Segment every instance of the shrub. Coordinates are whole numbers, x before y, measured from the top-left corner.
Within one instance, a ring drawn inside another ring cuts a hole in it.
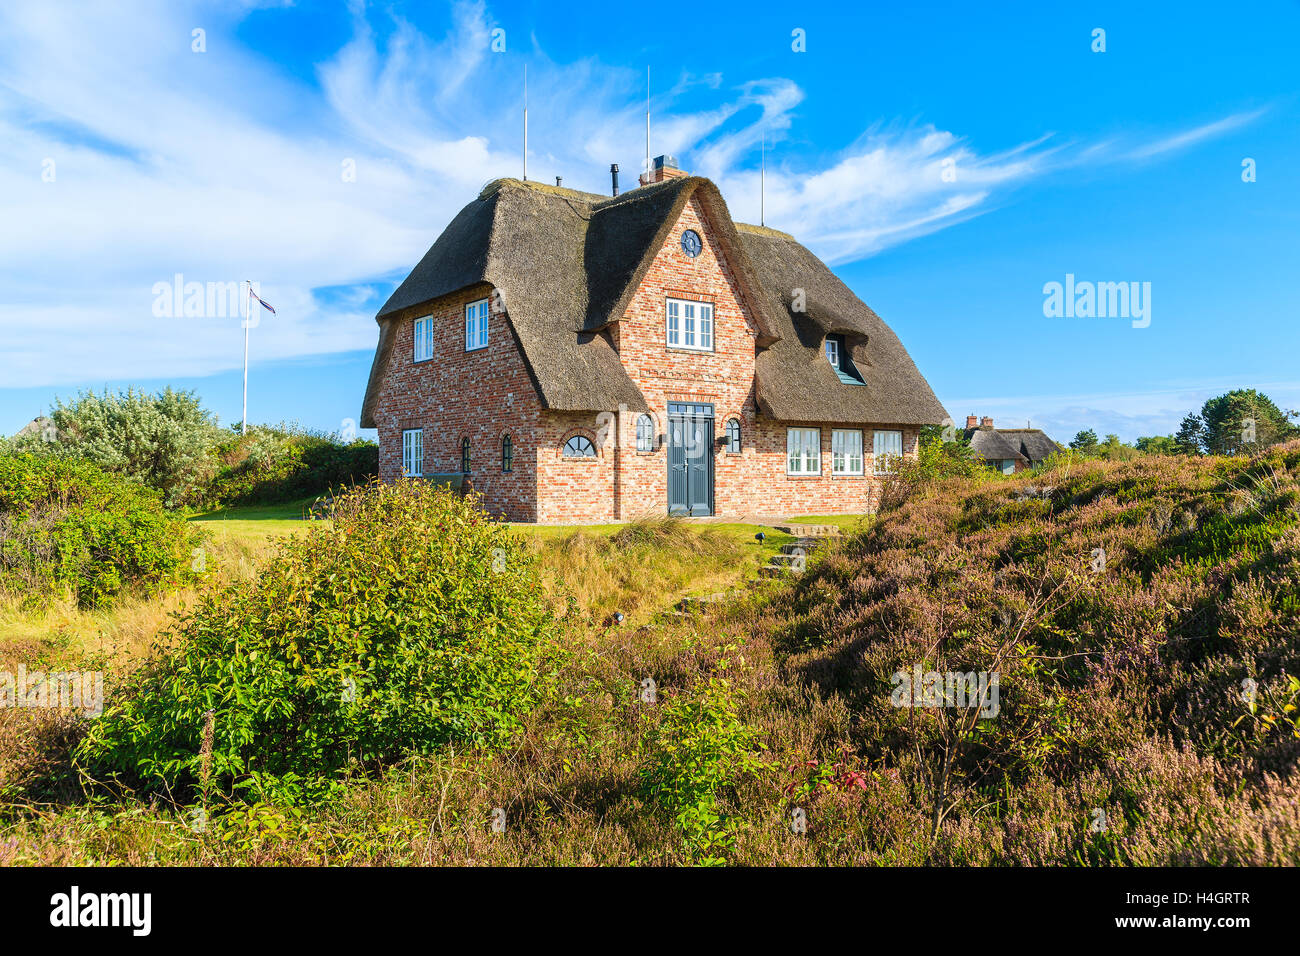
[[[895,473],[887,479],[882,490],[880,507],[883,511],[896,506],[914,496],[927,493],[944,482],[954,479],[964,479],[977,481],[994,480],[997,475],[974,451],[968,441],[960,437],[945,441],[937,429],[928,426],[922,429],[916,459],[904,459],[898,463]]]
[[[132,388],[123,393],[80,393],[72,403],[57,402],[50,415],[57,430],[51,443],[34,436],[25,442],[25,450],[87,459],[103,469],[160,492],[167,507],[175,507],[197,501],[211,473],[210,451],[216,436],[216,426],[194,392],[175,391],[169,387],[153,395]]]
[[[82,607],[98,606],[133,587],[150,592],[189,577],[188,565],[197,536],[184,521],[164,511],[159,494],[119,476],[107,474],[90,462],[25,454],[0,455],[0,590],[19,595],[28,603],[39,603],[64,587]]]
[[[907,500],[811,569],[796,589],[777,594],[773,610],[786,617],[784,667],[824,698],[839,698],[855,715],[853,754],[863,764],[895,770],[929,816],[929,862],[1128,862],[1175,864],[1226,860],[1266,862],[1296,854],[1300,822],[1293,810],[1300,787],[1300,729],[1296,724],[1300,574],[1300,441],[1249,458],[1144,457],[1122,462],[1061,458],[1034,474]],[[927,674],[999,674],[1001,698],[990,715],[968,706],[910,706],[891,699],[891,685],[915,668]],[[1151,770],[1121,777],[1105,765],[1125,766],[1142,752],[1168,771],[1157,785]],[[1089,829],[1095,810],[1113,819],[1107,837]],[[1235,817],[1230,847],[1221,821]]]
[[[724,791],[734,787],[740,778],[756,773],[762,766],[754,755],[757,734],[739,718],[732,689],[726,680],[714,677],[691,693],[671,697],[664,703],[661,721],[647,740],[648,759],[641,775],[643,787],[648,796],[675,819],[694,861],[702,865],[721,865],[734,846],[734,831],[720,803]]]
[[[232,435],[220,442],[215,449],[217,461],[215,476],[206,492],[207,503],[224,506],[257,503],[276,503],[323,493],[374,478],[378,472],[378,447],[374,442],[358,440],[343,442],[329,436],[282,425],[275,427],[260,426],[250,429],[246,436]]]
[[[202,776],[227,793],[290,803],[322,797],[337,789],[350,770],[368,770],[411,752],[427,752],[453,742],[495,749],[508,739],[547,687],[554,628],[532,568],[507,526],[488,520],[470,501],[413,481],[393,485],[369,484],[336,499],[333,523],[283,540],[256,581],[236,583],[205,597],[179,628],[177,650],[156,659],[124,698],[113,704],[95,726],[78,754],[85,768],[146,790],[190,791]],[[213,711],[209,743],[204,743],[205,714]]]

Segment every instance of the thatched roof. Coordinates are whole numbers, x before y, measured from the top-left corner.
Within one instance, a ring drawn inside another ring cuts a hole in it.
[[[1009,460],[1028,461],[1027,456],[1021,453],[1018,443],[1013,443],[1003,436],[1000,431],[990,427],[966,428],[965,435],[974,451],[986,460],[994,461]]]
[[[1032,464],[1036,464],[1061,451],[1061,447],[1040,429],[1024,428],[1026,429],[998,429],[999,434],[1012,445],[1018,448],[1021,454]]]
[[[810,251],[787,234],[759,227],[739,225],[743,245],[768,294],[780,340],[758,354],[756,361],[757,398],[760,409],[774,419],[799,421],[860,422],[903,424],[940,424],[947,414],[893,331]],[[865,383],[858,386],[844,383],[824,356],[823,343],[826,333],[843,333],[853,362]],[[796,290],[803,290],[804,311],[796,312]]]
[[[807,250],[783,233],[733,223],[716,185],[701,177],[678,177],[610,197],[512,179],[493,181],[453,221],[379,311],[380,337],[362,412],[362,427],[374,427],[375,403],[391,350],[393,325],[428,309],[436,300],[479,285],[500,290],[511,328],[526,359],[543,405],[554,410],[603,411],[625,404],[630,410],[647,410],[646,402],[615,353],[606,328],[621,318],[653,260],[691,197],[698,199],[722,247],[758,329],[757,392],[760,411],[780,420],[919,424],[940,422],[945,413],[892,331]],[[853,360],[866,379],[866,385],[844,385],[821,355],[825,331],[846,331]],[[808,314],[789,311],[791,288],[807,290]]]

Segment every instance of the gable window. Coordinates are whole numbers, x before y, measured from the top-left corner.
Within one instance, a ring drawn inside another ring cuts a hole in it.
[[[403,475],[407,477],[421,477],[423,461],[423,429],[408,429],[402,431],[402,467]]]
[[[636,451],[641,452],[649,452],[654,450],[654,422],[650,415],[642,414],[637,418],[636,435]]]
[[[863,475],[863,455],[862,432],[858,430],[841,430],[837,429],[832,431],[832,475]]]
[[[897,430],[875,430],[873,437],[873,454],[874,474],[879,475],[885,475],[892,474],[896,469],[897,463],[902,456],[902,432]]]
[[[413,358],[416,363],[432,359],[434,346],[433,333],[433,320],[431,316],[415,319],[413,336],[414,348]]]
[[[465,306],[465,352],[485,348],[488,343],[488,299],[483,299]]]
[[[593,443],[585,437],[580,435],[575,435],[567,440],[563,448],[563,458],[582,458],[595,457],[595,449]]]
[[[826,355],[832,367],[839,369],[841,366],[840,353],[841,355],[841,343],[837,336],[827,336],[825,343],[825,349]]]
[[[815,428],[788,428],[787,433],[787,475],[817,475],[821,474],[820,461],[820,430]]]
[[[725,426],[726,448],[727,453],[734,454],[739,454],[741,451],[741,430],[740,423],[737,418],[732,418],[727,421]]]
[[[461,443],[461,472],[468,474],[470,471],[470,441],[469,437],[463,437]]]
[[[513,445],[511,435],[506,435],[502,437],[501,446],[501,467],[502,471],[507,473],[512,471],[513,463]]]
[[[666,342],[669,347],[705,351],[713,351],[713,304],[679,299],[667,298],[666,303]]]

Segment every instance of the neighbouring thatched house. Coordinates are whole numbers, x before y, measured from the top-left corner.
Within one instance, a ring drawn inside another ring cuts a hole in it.
[[[35,418],[27,424],[12,436],[15,441],[26,438],[33,437],[48,441],[54,441],[57,434],[57,430],[52,418],[43,415]]]
[[[1063,449],[1039,429],[1028,428],[995,429],[991,417],[978,418],[974,414],[967,417],[964,434],[974,451],[992,467],[1008,475],[1037,465]]]
[[[636,189],[608,197],[513,179],[493,181],[457,215],[378,313],[379,341],[362,409],[362,426],[379,429],[381,477],[465,475],[490,512],[516,520],[556,522],[616,520],[657,513],[704,515],[858,512],[874,508],[883,478],[899,458],[915,456],[920,426],[943,421],[945,412],[893,331],[810,252],[784,232],[733,222],[715,184],[680,172],[671,158],[660,157]]]

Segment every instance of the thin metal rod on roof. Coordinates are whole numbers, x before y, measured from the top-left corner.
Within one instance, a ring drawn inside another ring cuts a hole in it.
[[[760,172],[760,225],[765,227],[765,129],[761,133]]]
[[[525,63],[524,68],[523,91],[523,118],[524,128],[523,151],[523,181],[527,182],[528,126],[527,85],[527,68]]]
[[[647,64],[646,105],[646,135],[644,174],[648,182],[650,176],[651,169],[650,162],[650,68]]]

